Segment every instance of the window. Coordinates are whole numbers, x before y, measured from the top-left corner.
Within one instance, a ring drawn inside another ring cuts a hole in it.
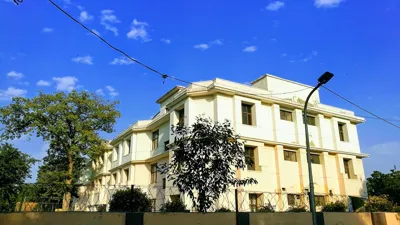
[[[153,164],[151,166],[151,184],[153,184],[157,182],[157,163]]]
[[[165,141],[164,144],[165,151],[168,151],[169,150],[169,146],[168,148],[169,141]]]
[[[170,195],[171,202],[176,202],[180,200],[180,195]]]
[[[307,124],[312,126],[316,126],[316,124],[315,117],[313,116],[309,116],[308,114],[307,119]]]
[[[311,163],[316,164],[320,164],[320,155],[318,154],[311,154],[310,157]]]
[[[284,150],[284,160],[287,161],[297,162],[296,152],[288,150]]]
[[[287,195],[288,201],[288,205],[291,206],[296,206],[300,205],[300,195],[296,194],[289,194]]]
[[[117,184],[117,175],[115,172],[112,176],[113,180],[113,184]]]
[[[347,124],[343,123],[338,123],[339,137],[341,142],[342,141],[348,141],[346,140],[345,131],[345,125]]]
[[[126,140],[127,148],[127,153],[125,154],[129,154],[131,151],[131,140],[129,139]]]
[[[247,170],[255,170],[255,156],[254,152],[255,148],[253,147],[245,147],[245,157],[247,168]]]
[[[152,150],[154,150],[158,148],[158,142],[159,134],[159,130],[157,130],[153,132],[152,135]]]
[[[351,178],[349,165],[351,161],[351,159],[343,159],[344,168],[345,172],[345,175],[346,173],[349,179]]]
[[[129,180],[129,169],[125,169],[124,171],[124,175],[125,183],[127,184]]]
[[[156,210],[156,199],[151,199],[152,211],[155,212]]]
[[[292,112],[287,110],[280,110],[280,116],[281,120],[292,121],[293,121],[292,114]]]
[[[162,181],[162,189],[165,189],[166,187],[166,178],[163,178]]]
[[[118,159],[118,152],[117,148],[113,148],[113,161],[117,161]]]
[[[252,121],[252,105],[242,103],[242,123],[247,125],[251,125],[253,124]]]
[[[318,206],[324,206],[325,204],[325,197],[321,195],[317,195],[315,196],[314,197],[315,201],[315,205]]]
[[[249,194],[249,203],[250,211],[253,212],[257,212],[259,205],[260,207],[260,202],[259,200],[262,195],[260,194]]]
[[[178,126],[182,127],[183,125],[184,127],[184,118],[185,120],[184,112],[184,108],[178,111]]]

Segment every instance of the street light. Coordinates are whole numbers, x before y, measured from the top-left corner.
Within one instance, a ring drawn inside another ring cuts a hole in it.
[[[303,119],[305,127],[306,145],[307,159],[309,175],[309,181],[310,195],[309,193],[310,201],[310,208],[312,215],[312,217],[313,225],[317,225],[316,214],[315,204],[314,191],[314,185],[312,171],[311,158],[310,149],[309,136],[308,127],[307,108],[309,100],[312,95],[318,88],[324,84],[325,84],[334,76],[331,72],[326,72],[318,78],[318,83],[314,88],[309,94],[305,102],[303,113]]]

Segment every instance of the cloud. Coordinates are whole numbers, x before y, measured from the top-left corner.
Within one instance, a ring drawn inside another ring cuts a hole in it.
[[[211,43],[209,44],[214,45],[221,45],[224,43],[219,39],[217,39],[209,42]]]
[[[281,1],[276,1],[274,2],[273,2],[267,5],[266,8],[267,10],[272,11],[276,11],[283,7],[284,7],[285,3]]]
[[[318,8],[330,8],[337,7],[340,3],[344,1],[345,0],[315,0],[314,3],[314,5]]]
[[[192,46],[196,49],[205,50],[209,48],[209,45],[207,44],[199,44]]]
[[[77,5],[77,8],[81,11],[85,10],[84,9],[84,7],[80,5]]]
[[[97,95],[104,96],[104,92],[103,89],[97,89],[96,92]]]
[[[243,52],[247,52],[251,53],[256,51],[257,49],[257,47],[255,46],[249,46],[245,48],[244,47]]]
[[[115,90],[116,89],[111,86],[107,86],[105,87],[108,92],[108,94],[112,97],[118,96],[120,94]]]
[[[109,63],[112,65],[129,65],[134,63],[135,62],[130,59],[126,57],[117,57],[119,58],[115,58]]]
[[[96,34],[96,35],[101,36],[101,34],[95,29],[90,30]],[[93,34],[89,32],[86,34],[88,34],[91,35],[89,34],[93,35]]]
[[[93,65],[92,58],[91,56],[78,56],[80,57],[73,58],[72,61],[78,63],[86,64],[89,65]]]
[[[86,22],[92,20],[93,20],[93,16],[91,15],[86,11],[82,11],[80,14],[79,19],[81,22]]]
[[[14,97],[24,97],[27,92],[27,90],[15,88],[14,87],[10,87],[6,90],[4,90],[0,89],[0,100],[10,100]]]
[[[280,23],[278,20],[273,20],[273,26],[274,28],[278,28]]]
[[[151,40],[147,31],[146,28],[148,25],[148,23],[146,22],[141,22],[135,19],[134,19],[131,25],[131,29],[127,34],[127,38],[136,40],[140,39],[144,42],[148,42],[151,41]]]
[[[400,142],[394,141],[390,141],[392,142],[388,142],[374,145],[368,148],[368,152],[375,154],[396,154],[399,152],[400,146]]]
[[[114,26],[112,24],[120,23],[120,22],[116,16],[114,15],[114,11],[109,9],[106,9],[101,11],[101,22],[100,22],[105,28],[105,29],[110,31],[114,33],[115,36],[118,36],[118,29]]]
[[[306,57],[301,60],[301,61],[306,62],[307,62],[313,58],[317,56],[318,56],[318,52],[314,50],[315,51],[313,51]]]
[[[50,82],[44,80],[40,80],[35,84],[38,86],[50,86]]]
[[[30,83],[26,81],[22,82],[18,82],[18,85],[29,86]]]
[[[53,77],[52,80],[56,82],[56,90],[59,91],[67,91],[69,92],[73,90],[78,88],[77,84],[78,80],[76,77],[68,76],[64,76],[66,77]]]
[[[163,38],[160,40],[166,44],[170,44],[171,42],[171,40]]]
[[[50,28],[46,27],[42,29],[42,32],[45,33],[51,33],[55,30],[52,28]]]
[[[24,77],[25,76],[21,73],[19,73],[15,71],[11,71],[7,73],[7,77],[9,77],[15,79],[20,79]]]
[[[285,53],[281,54],[281,57],[286,57],[287,55],[288,54]]]

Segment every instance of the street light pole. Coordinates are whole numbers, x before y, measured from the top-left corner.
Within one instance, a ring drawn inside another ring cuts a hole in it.
[[[305,126],[306,146],[307,159],[309,176],[309,186],[310,192],[309,196],[310,200],[310,210],[312,214],[312,219],[313,225],[317,225],[316,216],[315,202],[314,193],[314,185],[312,172],[311,157],[310,151],[309,134],[308,127],[307,108],[309,100],[312,95],[318,88],[324,84],[325,84],[334,76],[331,72],[326,72],[318,78],[318,83],[314,88],[309,94],[305,102],[303,113],[303,121]]]

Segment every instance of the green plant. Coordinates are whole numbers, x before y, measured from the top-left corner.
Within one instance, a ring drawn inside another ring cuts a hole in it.
[[[400,205],[396,205],[395,207],[394,205],[392,211],[395,212],[399,212],[400,214]]]
[[[181,199],[177,199],[179,200],[174,200],[171,202],[169,202],[169,201],[162,205],[161,209],[159,210],[162,212],[184,212],[186,211],[186,207],[184,203],[183,203]]]
[[[151,200],[147,197],[145,193],[144,193],[138,188],[134,188],[133,191],[129,190],[130,189],[116,191],[112,196],[112,198],[110,202],[110,206],[109,211],[112,212],[150,212],[152,208]]]
[[[218,209],[214,212],[233,212],[229,209],[224,207]]]
[[[303,212],[307,212],[307,210],[305,206],[294,206],[290,208],[285,212],[296,212],[294,213]]]
[[[369,198],[370,199],[366,202],[365,207],[366,211],[369,212],[391,212],[393,208],[393,203],[388,200],[385,196],[373,196]]]
[[[106,212],[106,206],[108,205],[104,204],[100,204],[102,205],[98,205],[96,206],[97,212]]]
[[[357,197],[350,197],[352,204],[353,209],[356,211],[360,208],[364,206],[365,202],[363,198]]]
[[[275,212],[275,211],[272,205],[269,203],[269,204],[262,206],[259,208],[258,208],[257,212]]]
[[[365,206],[361,206],[363,207],[358,208],[355,212],[359,213],[360,212],[366,212]]]
[[[322,209],[323,212],[346,212],[346,205],[343,203],[345,202],[337,201],[336,202],[332,202],[325,205]]]

